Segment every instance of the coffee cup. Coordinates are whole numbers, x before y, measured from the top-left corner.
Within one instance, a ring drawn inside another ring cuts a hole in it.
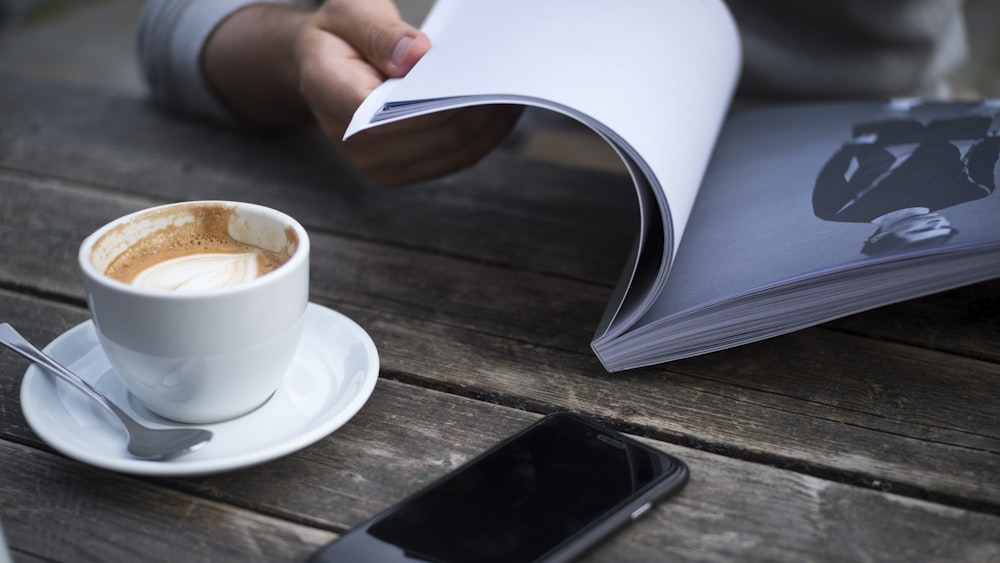
[[[129,392],[151,411],[168,419],[190,423],[211,423],[244,415],[266,402],[280,384],[293,359],[303,327],[309,288],[309,238],[302,225],[284,213],[255,204],[217,201],[198,201],[161,206],[139,211],[107,223],[82,242],[78,257],[87,299],[100,345]]]

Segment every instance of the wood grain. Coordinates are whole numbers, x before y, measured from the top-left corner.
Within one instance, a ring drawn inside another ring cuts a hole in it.
[[[562,409],[581,410],[649,435],[839,480],[892,489],[952,504],[995,510],[1000,506],[1000,482],[992,477],[1000,472],[1000,415],[989,400],[1000,380],[1000,366],[991,362],[820,328],[724,352],[623,374],[606,375],[586,346],[607,294],[607,288],[564,278],[467,261],[418,250],[313,232],[312,296],[315,301],[342,309],[365,325],[382,351],[386,376],[505,405],[529,407],[540,412]],[[0,187],[8,179],[21,189],[0,205],[11,206],[0,248],[16,257],[23,242],[38,254],[53,257],[50,270],[39,270],[30,259],[15,272],[16,260],[0,268],[0,281],[7,275],[83,303],[75,263],[77,240],[103,221],[149,203],[142,196],[107,196],[104,191],[0,175]],[[18,212],[13,206],[45,211],[63,226],[53,233],[30,212]],[[44,206],[53,200],[65,203],[61,211]],[[895,317],[898,308],[884,310]]]
[[[304,222],[313,242],[311,299],[352,316],[373,336],[381,356],[381,379],[370,402],[345,427],[311,447],[270,463],[215,476],[187,479],[141,479],[94,469],[55,454],[25,423],[17,394],[27,362],[0,349],[0,515],[16,560],[303,560],[312,550],[549,411],[582,412],[679,455],[691,465],[692,479],[685,491],[587,557],[588,561],[1000,560],[1000,364],[996,345],[1000,304],[996,280],[890,306],[748,346],[645,369],[608,375],[589,350],[589,342],[636,230],[633,189],[621,176],[527,162],[515,153],[499,150],[474,168],[446,179],[393,191],[372,186],[310,130],[278,137],[255,137],[161,116],[140,99],[0,76],[0,243],[0,317],[41,345],[89,317],[75,261],[80,240],[100,225],[129,211],[176,200],[210,198],[250,200],[282,209]]]
[[[0,442],[0,487],[6,500],[3,518],[19,549],[45,558],[124,561],[142,554],[143,560],[297,560],[343,530],[351,528],[535,419],[536,415],[392,382],[382,382],[364,410],[344,428],[308,449],[271,463],[218,476],[176,480],[136,479],[90,468],[28,447]],[[727,560],[786,560],[790,559],[911,561],[915,559],[986,560],[999,555],[1000,518],[843,484],[654,441],[648,442],[683,458],[693,473],[687,488],[587,557],[587,561]],[[73,521],[73,527],[54,538],[48,522]],[[179,548],[165,549],[166,531]]]
[[[153,111],[144,100],[112,95],[85,95],[90,92],[0,77],[0,107],[19,109],[0,113],[0,167],[75,180],[159,199],[236,199],[265,204],[290,213],[311,228],[507,264],[514,260],[535,270],[592,280],[615,280],[637,232],[637,209],[631,180],[619,174],[603,174],[529,163],[501,151],[485,159],[479,168],[436,182],[390,190],[371,185],[311,129],[268,138],[173,119]]]

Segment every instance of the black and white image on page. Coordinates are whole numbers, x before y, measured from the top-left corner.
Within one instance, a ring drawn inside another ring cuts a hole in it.
[[[824,276],[836,282],[838,270],[861,273],[878,263],[888,263],[902,253],[931,254],[942,250],[1000,243],[1000,196],[992,194],[996,184],[1000,104],[994,101],[962,103],[923,103],[912,100],[891,100],[883,102],[838,102],[736,110],[723,131],[665,289],[638,326],[637,338],[656,338],[651,328],[694,317],[690,312],[724,302],[716,310],[732,309],[732,315],[782,315],[781,299],[770,302],[771,311],[731,308],[731,304],[753,304],[748,295],[755,291],[779,293],[788,282]],[[926,238],[873,253],[870,241],[897,215],[937,213],[938,218],[912,230],[920,232],[936,229],[948,235]],[[858,153],[858,144],[867,144],[888,155],[875,167],[856,158],[843,159],[844,151]],[[891,126],[880,141],[875,132],[886,129],[885,123],[913,122],[905,127]],[[938,152],[935,158],[921,162],[922,152]],[[920,149],[922,145],[947,145],[935,151]],[[828,294],[836,290],[832,284],[815,291]],[[830,197],[831,188],[852,193]],[[726,324],[725,312],[711,321]],[[907,166],[918,169],[918,173],[906,173]],[[789,309],[802,305],[788,301]]]

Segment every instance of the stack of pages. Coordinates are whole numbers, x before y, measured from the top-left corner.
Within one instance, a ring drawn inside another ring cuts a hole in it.
[[[436,111],[481,104],[512,103],[554,110],[586,124],[615,148],[634,179],[641,217],[637,243],[591,346],[608,371],[617,371],[697,355],[778,335],[856,312],[1000,276],[1000,196],[995,196],[1000,135],[1000,102],[933,102],[909,99],[731,107],[741,59],[738,31],[722,0],[543,0],[438,0],[423,27],[434,47],[405,78],[391,80],[372,93],[359,109],[346,134]]]

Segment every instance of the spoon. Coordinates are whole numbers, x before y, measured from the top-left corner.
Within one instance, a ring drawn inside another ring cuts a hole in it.
[[[134,457],[146,460],[166,460],[198,449],[206,444],[213,436],[209,430],[193,428],[172,428],[156,429],[147,427],[135,420],[87,382],[32,345],[8,323],[0,323],[0,343],[70,383],[109,410],[121,421],[126,430],[128,441],[127,451]]]

